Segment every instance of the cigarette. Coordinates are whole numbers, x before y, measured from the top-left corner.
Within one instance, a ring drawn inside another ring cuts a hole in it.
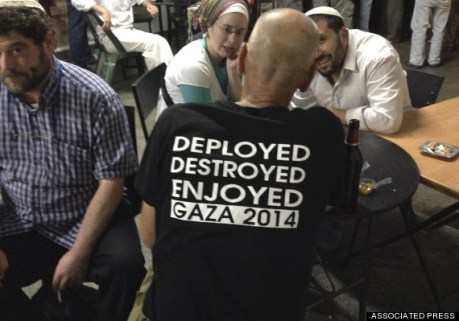
[[[57,293],[58,298],[58,302],[61,303],[63,302],[62,297],[62,295],[61,290],[58,290]]]

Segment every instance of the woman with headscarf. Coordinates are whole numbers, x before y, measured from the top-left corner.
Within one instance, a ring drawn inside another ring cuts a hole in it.
[[[244,39],[248,29],[249,17],[249,12],[247,4],[244,0],[205,0],[195,7],[194,14],[191,15],[190,20],[198,21],[203,34],[203,38],[192,41],[180,50],[168,65],[163,85],[163,89],[158,102],[158,110],[157,117],[170,104],[165,96],[169,96],[173,104],[192,102],[208,103],[219,100],[237,100],[240,94],[241,84],[241,77],[237,69],[237,54],[240,46]]]

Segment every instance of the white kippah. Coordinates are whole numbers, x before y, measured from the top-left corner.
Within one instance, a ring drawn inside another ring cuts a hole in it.
[[[314,8],[306,12],[305,15],[309,16],[318,15],[322,15],[335,16],[340,18],[343,20],[344,20],[341,14],[335,9],[331,7],[327,6],[320,6],[315,8]]]
[[[235,3],[231,5],[218,16],[220,17],[226,14],[233,13],[239,13],[245,16],[246,19],[249,20],[249,14],[247,8],[241,3]]]
[[[0,0],[0,8],[5,7],[22,7],[35,8],[45,12],[44,8],[41,5],[38,1],[32,0]]]

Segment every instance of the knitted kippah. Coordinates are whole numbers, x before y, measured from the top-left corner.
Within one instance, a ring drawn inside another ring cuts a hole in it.
[[[44,8],[41,5],[38,1],[32,0],[0,0],[0,8],[5,7],[22,7],[35,8],[45,12]]]
[[[315,8],[314,8],[306,12],[305,15],[309,16],[318,15],[322,15],[335,16],[340,18],[343,20],[344,20],[342,16],[338,11],[331,7],[327,6],[320,6]]]

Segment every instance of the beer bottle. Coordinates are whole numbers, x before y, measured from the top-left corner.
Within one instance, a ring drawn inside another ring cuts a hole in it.
[[[345,140],[345,162],[344,185],[344,196],[342,208],[345,212],[351,214],[355,209],[357,204],[359,181],[360,183],[360,177],[363,161],[363,157],[359,146],[360,140],[359,120],[355,119],[351,119],[348,128]]]

